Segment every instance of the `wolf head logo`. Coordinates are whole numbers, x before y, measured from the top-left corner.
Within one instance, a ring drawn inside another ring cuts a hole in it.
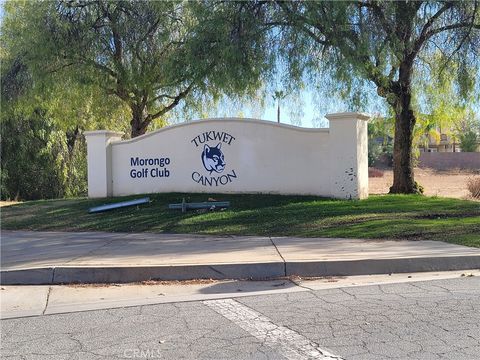
[[[210,174],[214,171],[218,173],[223,172],[226,164],[224,160],[224,156],[221,150],[221,143],[218,143],[215,147],[211,147],[206,144],[205,143],[201,158],[205,169],[210,172]]]

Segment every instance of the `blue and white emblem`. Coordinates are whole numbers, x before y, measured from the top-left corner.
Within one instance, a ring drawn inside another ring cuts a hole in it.
[[[211,173],[213,172],[220,173],[225,169],[226,164],[224,160],[224,155],[221,150],[221,143],[218,143],[215,147],[211,147],[205,143],[201,157],[203,164],[204,168]]]

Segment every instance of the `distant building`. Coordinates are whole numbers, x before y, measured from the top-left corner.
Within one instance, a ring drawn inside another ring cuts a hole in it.
[[[422,152],[462,152],[459,144],[453,136],[445,134],[440,134],[440,141],[431,135],[428,135],[428,146],[425,144],[421,144],[418,149]]]
[[[419,147],[420,152],[461,152],[460,144],[454,136],[442,133],[440,136],[440,141],[431,135],[428,135],[428,147],[425,146],[425,144],[420,144]],[[477,142],[477,149],[476,151],[480,152],[480,142]]]

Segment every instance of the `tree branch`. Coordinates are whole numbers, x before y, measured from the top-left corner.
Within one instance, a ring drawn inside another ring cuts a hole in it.
[[[414,58],[418,53],[426,41],[435,35],[445,31],[463,28],[469,28],[469,32],[473,29],[480,29],[480,24],[475,24],[475,11],[472,17],[472,22],[462,22],[448,25],[433,29],[430,29],[434,22],[446,11],[451,8],[455,4],[452,2],[447,2],[444,6],[435,13],[427,22],[424,26],[420,35],[414,43],[412,50],[409,55],[410,58]]]
[[[360,1],[356,4],[360,7],[366,7],[372,9],[373,12],[380,21],[381,24],[383,28],[387,34],[387,36],[389,36],[394,33],[393,28],[391,27],[389,22],[382,11],[382,10],[375,1],[369,1],[367,0],[366,2],[362,1]]]
[[[175,99],[176,97],[177,96],[173,96],[166,94],[161,94],[159,95],[154,98],[150,100],[150,102],[154,102],[161,99],[162,98]]]
[[[67,62],[69,63],[62,64],[55,68],[48,70],[49,73],[55,73],[60,71],[66,68],[78,64],[75,62]]]
[[[179,102],[188,95],[188,94],[192,89],[194,85],[195,81],[193,81],[186,89],[182,91],[175,97],[174,97],[172,102],[159,111],[153,114],[149,114],[145,120],[145,122],[150,122],[155,119],[163,115],[178,105]]]
[[[446,2],[444,6],[437,11],[425,24],[422,29],[419,39],[425,36],[426,36],[427,32],[431,26],[432,26],[436,19],[438,19],[442,14],[453,6],[453,2],[449,1],[450,2]]]
[[[100,70],[116,79],[118,78],[118,77],[117,73],[105,65],[96,62],[96,61],[88,59],[82,59],[79,61],[91,65],[99,70]]]
[[[427,36],[430,37],[437,34],[442,32],[445,31],[456,29],[470,27],[473,29],[480,29],[480,24],[477,24],[469,22],[460,22],[462,23],[453,24],[434,29],[427,33]]]
[[[311,30],[304,26],[301,26],[300,29],[308,35],[316,42],[322,45],[327,46],[330,44],[325,40],[321,38]]]
[[[477,11],[478,4],[475,1],[474,11],[473,9],[471,26],[469,26],[468,30],[464,36],[462,38],[458,45],[453,52],[449,55],[447,59],[440,69],[440,73],[442,73],[443,72],[453,56],[459,51],[467,39],[470,35],[473,28],[475,19],[475,15]]]

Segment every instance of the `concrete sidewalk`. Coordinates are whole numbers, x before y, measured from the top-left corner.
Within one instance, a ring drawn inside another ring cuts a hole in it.
[[[97,282],[118,283],[132,282],[152,279],[171,280],[182,280],[200,278],[223,279],[269,279],[292,275],[307,276],[339,276],[475,269],[480,268],[480,249],[471,248],[434,241],[399,241],[315,238],[176,235],[143,233],[137,234],[88,232],[78,233],[9,231],[1,231],[1,284],[56,284],[76,282],[93,283]]]

